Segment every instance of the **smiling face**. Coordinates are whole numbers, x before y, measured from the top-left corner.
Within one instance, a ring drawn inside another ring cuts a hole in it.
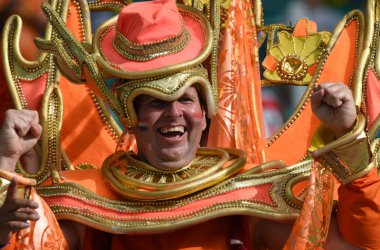
[[[174,101],[164,101],[150,96],[144,95],[139,96],[136,101],[136,111],[138,118],[138,126],[133,129],[136,136],[139,159],[144,161],[161,170],[177,170],[189,164],[193,159],[198,148],[202,133],[206,126],[205,112],[201,106],[198,94],[194,87],[189,87],[181,97]]]

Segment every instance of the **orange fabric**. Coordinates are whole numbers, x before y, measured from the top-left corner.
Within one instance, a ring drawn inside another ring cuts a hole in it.
[[[380,178],[377,173],[377,169],[374,169],[370,174],[354,181],[348,185],[340,187],[339,192],[338,222],[340,231],[344,239],[353,245],[366,249],[380,249],[380,198]]]
[[[60,89],[61,89],[64,101],[64,107],[62,131],[62,145],[68,157],[74,165],[84,162],[92,164],[100,168],[104,159],[112,153],[116,146],[116,142],[97,110],[95,104],[91,98],[90,91],[85,85],[78,85],[74,86],[65,79],[63,77],[60,81]]]
[[[284,250],[293,249],[323,249],[323,247],[327,238],[328,230],[330,222],[334,188],[334,182],[332,173],[330,171],[326,171],[316,162],[312,167],[312,171],[309,180],[309,186],[305,200],[299,215],[293,227],[292,231],[284,248]]]
[[[263,67],[264,67],[273,71],[274,70],[275,70],[277,66],[277,62],[275,58],[272,55],[268,54],[265,58],[263,62],[262,63]]]
[[[295,28],[294,33],[295,36],[306,36],[310,33],[316,33],[317,31],[317,24],[313,21],[311,21],[305,18],[301,18],[296,25],[297,28]]]
[[[120,236],[116,235],[113,237],[111,249],[139,249],[150,250],[148,249],[156,250],[160,249],[164,250],[177,249],[195,250],[210,249],[229,249],[229,238],[228,236],[230,223],[227,218],[223,218],[217,220],[206,222],[195,226],[172,232],[153,235],[122,235]]]
[[[222,37],[222,45],[219,52],[218,75],[219,109],[217,115],[211,119],[211,124],[209,132],[208,146],[215,147],[221,147],[238,148],[244,150],[247,154],[247,162],[258,164],[265,162],[264,148],[265,144],[265,136],[262,110],[261,87],[260,74],[258,58],[258,49],[254,17],[251,11],[252,7],[250,1],[246,0],[240,1],[232,0],[230,6],[226,23],[226,28]]]
[[[41,109],[42,99],[45,91],[47,79],[48,79],[48,74],[46,73],[34,80],[30,81],[24,80],[20,80],[20,84],[22,87],[23,93],[28,104],[29,109],[35,110],[39,111]]]
[[[331,53],[327,60],[322,73],[318,82],[320,83],[325,82],[340,82],[349,85],[355,73],[355,63],[358,53],[357,49],[352,48],[357,48],[356,44],[358,37],[359,24],[357,20],[353,19],[353,21],[344,28],[331,52]],[[337,62],[339,62],[339,67],[337,67]]]
[[[250,249],[251,244],[248,239],[245,238],[243,233],[244,229],[244,225],[242,223],[241,217],[225,217],[223,218],[217,219],[199,224],[194,226],[170,232],[147,235],[110,235],[91,229],[87,229],[83,248],[84,250],[111,249],[117,250],[121,249],[130,250],[128,249],[161,250],[174,250],[184,249],[188,250],[217,249],[221,250],[226,249],[232,249],[231,241],[237,240],[243,244],[238,246],[246,246],[240,249]]]
[[[69,250],[65,239],[57,221],[54,215],[48,206],[41,197],[37,195],[34,189],[32,189],[31,198],[33,200],[39,204],[39,208],[37,210],[41,218],[36,222],[30,222],[30,227],[26,229],[20,231],[16,234],[14,234],[9,244],[3,249],[6,250],[41,250],[45,249],[64,250]]]
[[[62,171],[61,174],[65,179],[66,182],[73,182],[78,184],[82,186],[103,197],[114,200],[119,200],[123,199],[110,189],[99,169],[90,169],[88,170]],[[49,179],[41,185],[46,186],[52,185],[51,180],[52,179]]]
[[[377,77],[375,71],[374,73],[374,69],[370,68],[368,74],[366,85],[366,102],[367,112],[369,119],[368,126],[369,130],[372,126],[375,120],[380,117],[380,106],[378,103],[380,99],[380,78]]]

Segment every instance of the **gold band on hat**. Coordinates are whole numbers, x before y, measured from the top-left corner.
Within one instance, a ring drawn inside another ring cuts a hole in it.
[[[148,61],[159,57],[164,56],[182,51],[186,47],[190,40],[190,35],[188,31],[185,27],[183,20],[182,25],[181,31],[178,35],[170,37],[166,39],[155,42],[152,42],[144,44],[138,44],[130,42],[116,27],[116,35],[113,41],[113,44],[116,50],[124,57],[131,60],[136,61]]]
[[[134,80],[127,81],[119,85],[115,85],[114,88],[116,95],[121,103],[124,107],[124,116],[125,114],[124,126],[131,128],[137,126],[137,115],[133,105],[134,100],[137,96],[145,94],[166,101],[172,101],[177,99],[182,96],[186,89],[196,83],[202,89],[200,98],[202,98],[205,102],[208,116],[210,117],[216,114],[216,108],[213,91],[210,83],[208,79],[208,72],[201,64],[194,67],[174,74],[157,77]]]

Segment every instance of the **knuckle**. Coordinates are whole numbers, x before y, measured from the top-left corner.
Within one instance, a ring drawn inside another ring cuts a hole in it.
[[[30,118],[36,118],[38,116],[38,112],[34,110],[26,110],[26,112]]]

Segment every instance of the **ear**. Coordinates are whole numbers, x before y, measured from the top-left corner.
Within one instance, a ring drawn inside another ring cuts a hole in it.
[[[202,112],[202,131],[204,131],[205,130],[207,126],[206,118],[205,115],[206,113],[203,109]]]

